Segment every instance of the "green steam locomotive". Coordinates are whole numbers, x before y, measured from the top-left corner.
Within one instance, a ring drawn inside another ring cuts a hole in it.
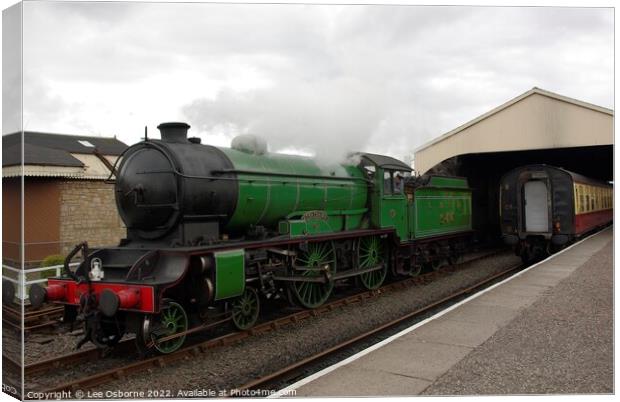
[[[457,258],[466,248],[472,233],[471,192],[466,179],[455,177],[411,177],[411,167],[391,157],[367,153],[352,153],[345,164],[321,164],[312,158],[270,153],[263,144],[251,138],[235,140],[230,149],[199,144],[201,140],[187,137],[189,126],[183,122],[160,124],[161,140],[146,140],[127,148],[117,169],[115,187],[118,211],[127,228],[127,237],[117,246],[88,251],[87,243],[79,244],[67,258],[63,276],[49,279],[46,287],[32,286],[29,299],[35,306],[47,301],[65,304],[65,321],[84,321],[86,332],[81,344],[90,341],[101,347],[115,345],[125,333],[135,333],[139,349],[169,353],[181,347],[190,332],[228,321],[241,330],[251,328],[259,318],[261,304],[270,299],[287,298],[305,308],[317,308],[329,298],[336,281],[350,280],[369,290],[380,287],[388,275],[417,275],[425,265],[434,268]],[[69,270],[68,262],[81,250],[82,260],[76,271]]]

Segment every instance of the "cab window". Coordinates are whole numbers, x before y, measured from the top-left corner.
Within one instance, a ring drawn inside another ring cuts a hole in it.
[[[367,165],[363,167],[366,175],[369,180],[373,180],[375,175],[375,172],[376,170],[374,165]]]
[[[404,195],[405,191],[405,177],[404,173],[399,171],[395,171],[394,173],[393,171],[393,188],[394,194]]]
[[[393,178],[392,173],[393,172],[385,170],[387,171],[384,171],[384,195],[392,195],[393,193]]]
[[[384,195],[405,195],[405,175],[402,171],[398,171],[384,170]]]

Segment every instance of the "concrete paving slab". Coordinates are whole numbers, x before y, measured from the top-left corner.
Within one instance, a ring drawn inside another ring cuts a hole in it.
[[[469,347],[427,342],[418,342],[397,340],[388,344],[379,350],[371,353],[349,364],[351,366],[357,368],[373,369],[408,376],[425,380],[432,380],[438,377],[468,354],[473,348]]]
[[[510,282],[500,287],[502,288],[502,292],[508,295],[523,296],[538,296],[544,294],[551,287],[547,285],[527,284],[514,284]]]
[[[538,283],[545,283],[544,280],[554,281],[552,280],[560,281],[570,276],[571,272],[569,271],[548,271],[542,267],[539,271],[526,273],[523,277],[526,278],[530,277],[531,278],[538,281]],[[558,282],[552,282],[551,285],[554,286]]]
[[[524,277],[531,276],[548,276],[552,277],[565,278],[570,275],[571,271],[567,269],[558,269],[553,267],[549,267],[545,264],[544,266],[539,267],[539,269],[527,272],[523,274]]]
[[[368,369],[356,367],[342,367],[326,375],[297,389],[296,396],[310,396],[317,397],[340,396],[400,396],[415,395],[420,393],[431,384],[431,381],[401,375],[373,369]]]
[[[569,275],[573,272],[578,268],[578,266],[563,264],[559,264],[548,262],[550,263],[545,263],[544,267],[541,267],[541,270],[545,272],[563,272]]]
[[[433,325],[425,325],[406,335],[401,338],[402,341],[429,342],[448,344],[458,346],[475,347],[479,345],[489,338],[497,329],[493,323],[489,325],[459,321],[448,319],[441,317],[435,321]]]
[[[560,275],[556,273],[545,273],[541,271],[533,272],[531,271],[512,280],[513,285],[526,285],[547,286],[552,287],[556,285],[563,279],[568,276],[564,274]]]
[[[519,311],[518,309],[495,305],[488,305],[467,303],[448,313],[444,317],[449,319],[480,324],[492,324],[499,327],[511,320],[517,315]]]
[[[538,299],[539,295],[528,296],[520,295],[512,295],[501,292],[490,292],[471,301],[472,304],[493,305],[507,307],[513,309],[519,309],[524,308],[530,305]]]
[[[566,254],[562,254],[553,258],[553,259],[549,261],[553,261],[553,264],[560,265],[564,265],[574,267],[579,267],[585,263],[589,258],[586,256],[579,256]]]
[[[589,246],[584,244],[582,248],[575,249],[573,250],[569,250],[566,254],[567,257],[575,258],[581,260],[585,259],[586,260],[601,249],[601,247],[599,247]]]
[[[565,279],[568,275],[564,274],[560,275],[552,273],[541,272],[531,278],[539,284],[548,285],[552,287],[556,286],[560,282]]]
[[[426,389],[422,394],[431,395],[579,394],[614,394],[613,333],[613,245],[610,240],[607,246],[595,254],[586,264],[544,295],[540,299],[479,346]]]

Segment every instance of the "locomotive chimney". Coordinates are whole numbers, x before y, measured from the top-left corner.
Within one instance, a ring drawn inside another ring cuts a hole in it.
[[[169,122],[167,123],[162,123],[157,127],[160,131],[162,141],[172,143],[184,143],[188,142],[187,137],[188,129],[191,127],[188,124],[180,122]]]

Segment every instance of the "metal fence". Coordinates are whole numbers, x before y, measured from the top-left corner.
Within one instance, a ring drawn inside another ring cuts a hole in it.
[[[2,275],[2,280],[7,280],[14,284],[15,288],[15,296],[17,299],[18,303],[26,303],[28,299],[28,290],[31,285],[37,283],[43,283],[47,281],[47,278],[40,278],[28,280],[29,274],[39,273],[49,271],[54,271],[55,276],[60,276],[63,269],[63,265],[57,265],[53,266],[27,269],[21,269],[3,264],[2,267],[3,270]],[[78,266],[80,262],[76,262],[68,265],[72,268]],[[15,274],[15,277],[8,276],[5,271],[8,271]]]

